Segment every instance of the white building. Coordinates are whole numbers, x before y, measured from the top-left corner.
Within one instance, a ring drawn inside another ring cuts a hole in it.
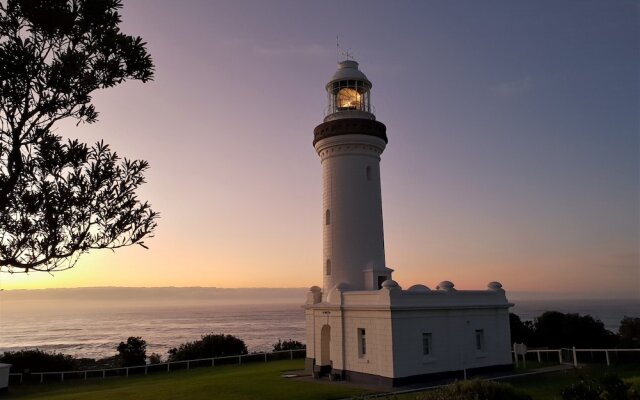
[[[324,122],[315,128],[313,145],[321,159],[323,182],[323,289],[315,286],[310,289],[305,306],[307,341],[307,369],[317,376],[330,374],[333,378],[371,382],[395,386],[426,379],[458,374],[462,371],[474,372],[512,367],[508,310],[510,306],[500,283],[490,282],[487,290],[456,290],[452,282],[442,281],[433,291],[423,285],[415,285],[404,291],[392,278],[392,269],[387,268],[385,260],[380,175],[380,157],[387,143],[386,126],[375,119],[370,97],[371,83],[359,69],[357,61],[347,60],[338,63],[338,69],[326,86],[329,104]]]

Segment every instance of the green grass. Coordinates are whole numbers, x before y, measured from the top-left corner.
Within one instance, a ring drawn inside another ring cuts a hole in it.
[[[88,381],[74,381],[62,383],[19,385],[12,386],[6,399],[46,399],[51,400],[74,399],[116,400],[135,399],[145,400],[170,399],[187,399],[191,400],[206,399],[226,400],[275,399],[289,398],[294,399],[334,399],[364,394],[364,390],[356,389],[340,384],[332,384],[304,381],[299,378],[288,379],[280,377],[284,371],[301,370],[304,366],[302,360],[294,360],[213,367],[179,371],[168,373],[156,373],[151,375],[126,378],[109,378],[105,380],[96,379]]]

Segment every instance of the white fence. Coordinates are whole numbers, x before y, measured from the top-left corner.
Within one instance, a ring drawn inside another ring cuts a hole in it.
[[[517,354],[515,350],[512,353],[514,357],[515,364],[517,367],[521,361],[526,368],[527,355],[532,354],[536,355],[537,362],[541,363],[543,353],[545,356],[545,361],[548,361],[548,355],[552,354],[555,362],[556,360],[560,364],[572,364],[577,367],[579,362],[579,357],[580,353],[590,353],[592,362],[599,362],[594,359],[594,354],[603,355],[607,366],[611,366],[611,355],[615,355],[617,357],[619,353],[635,353],[640,354],[640,349],[577,349],[573,346],[572,348],[550,349],[529,349],[523,354]],[[518,357],[522,355],[522,358]]]
[[[305,355],[306,349],[298,349],[281,351],[254,353],[250,354],[177,361],[137,366],[114,368],[68,371],[44,372],[22,373],[10,373],[9,376],[23,384],[26,380],[33,381],[38,381],[43,384],[46,376],[59,376],[59,381],[64,383],[65,377],[76,379],[80,378],[84,380],[91,378],[106,378],[109,376],[123,376],[127,377],[131,374],[136,374],[145,375],[152,373],[163,371],[169,372],[178,369],[190,369],[196,367],[236,364],[240,365],[244,362],[265,362],[277,360],[300,358]]]

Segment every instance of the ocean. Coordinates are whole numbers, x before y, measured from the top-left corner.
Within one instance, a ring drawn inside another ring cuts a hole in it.
[[[305,341],[303,304],[306,289],[226,289],[204,288],[92,288],[88,289],[65,289],[34,291],[0,291],[0,352],[35,348],[69,354],[77,357],[100,358],[114,355],[118,344],[131,336],[140,336],[147,341],[147,354],[154,352],[166,356],[168,350],[185,342],[199,339],[203,334],[216,333],[231,334],[244,340],[250,351],[269,351],[279,339]],[[525,320],[531,320],[548,310],[588,314],[602,321],[608,330],[617,331],[623,316],[640,317],[640,299],[620,300],[515,300],[510,298],[516,305],[511,310]]]

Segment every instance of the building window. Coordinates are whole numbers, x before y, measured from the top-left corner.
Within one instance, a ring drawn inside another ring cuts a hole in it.
[[[358,349],[359,357],[362,357],[366,355],[366,332],[364,328],[358,328]]]
[[[432,354],[432,334],[430,333],[424,333],[422,334],[423,354],[425,356],[431,356]]]
[[[330,210],[327,209],[325,213],[325,225],[330,225]]]
[[[326,275],[331,275],[331,263],[330,259],[327,259],[326,262],[326,266],[325,271]]]
[[[369,182],[371,179],[371,166],[367,166],[366,169],[366,178]]]
[[[475,330],[476,349],[479,353],[485,351],[485,344],[484,331],[483,329],[482,329]]]

